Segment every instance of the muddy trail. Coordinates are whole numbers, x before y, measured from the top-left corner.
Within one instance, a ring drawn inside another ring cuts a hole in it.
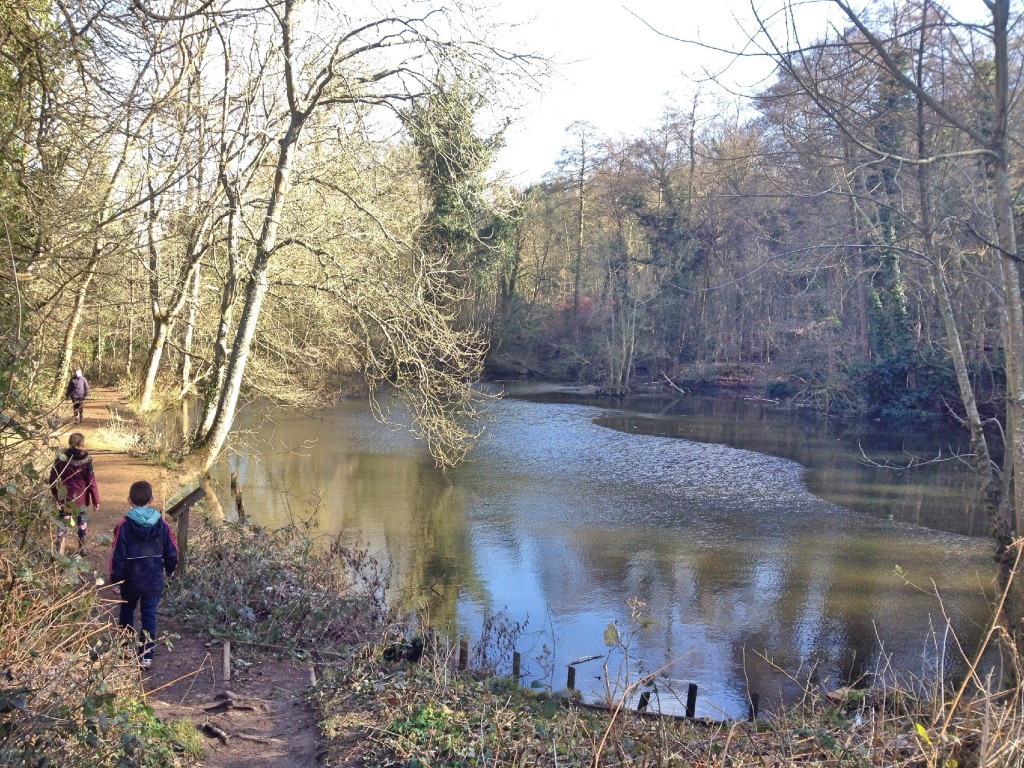
[[[158,616],[159,636],[153,668],[140,674],[147,701],[160,719],[190,718],[206,735],[205,758],[198,764],[212,768],[312,768],[319,764],[317,721],[307,698],[312,680],[310,669],[291,661],[266,657],[243,645],[232,644],[230,651],[230,680],[226,682],[223,644],[204,642],[166,612],[163,601]],[[94,387],[85,403],[83,423],[71,424],[70,403],[67,407],[67,422],[53,436],[52,445],[66,446],[69,433],[77,431],[86,436],[86,448],[92,456],[101,500],[99,511],[90,517],[86,556],[98,576],[107,578],[112,531],[129,507],[128,489],[135,480],[147,480],[154,486],[154,506],[162,510],[167,500],[181,489],[181,478],[163,467],[126,453],[118,412],[127,411],[127,402],[116,390]]]

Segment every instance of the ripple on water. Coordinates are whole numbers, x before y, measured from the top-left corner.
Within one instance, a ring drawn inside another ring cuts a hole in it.
[[[518,504],[549,524],[558,524],[559,517],[569,517],[573,525],[585,522],[616,527],[690,525],[699,530],[709,526],[709,518],[741,517],[755,529],[771,529],[775,520],[784,517],[790,527],[796,518],[810,519],[842,511],[810,494],[803,482],[803,469],[797,462],[716,444],[705,444],[677,438],[624,433],[594,424],[593,419],[605,413],[597,408],[516,402],[514,409],[497,402],[489,433],[473,462],[473,474],[494,498],[522,501],[524,495],[534,497],[528,505]],[[496,489],[495,478],[516,478]]]

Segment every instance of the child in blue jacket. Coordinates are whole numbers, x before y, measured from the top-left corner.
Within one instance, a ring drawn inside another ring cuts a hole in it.
[[[141,667],[146,670],[151,667],[157,629],[157,609],[164,587],[165,577],[173,574],[178,562],[178,549],[173,533],[159,511],[149,506],[153,496],[151,484],[145,481],[137,481],[130,487],[129,500],[133,506],[115,528],[113,547],[109,570],[110,582],[115,585],[120,584],[121,604],[119,614],[119,625],[124,628],[133,627],[136,605],[140,605],[142,631],[139,649]]]

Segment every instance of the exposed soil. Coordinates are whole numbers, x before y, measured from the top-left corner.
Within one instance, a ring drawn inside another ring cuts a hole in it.
[[[213,768],[250,767],[273,768],[311,768],[318,765],[318,723],[306,696],[311,682],[311,671],[292,662],[256,654],[251,647],[232,645],[230,682],[223,680],[223,645],[205,643],[161,610],[158,615],[160,636],[152,670],[140,674],[147,699],[159,718],[189,718],[207,734],[205,759],[199,764]],[[124,453],[100,428],[108,425],[113,409],[126,409],[124,398],[114,390],[94,387],[85,403],[84,420],[81,425],[65,424],[54,436],[54,442],[66,446],[68,433],[79,430],[86,436],[86,449],[92,454],[101,500],[99,512],[90,516],[87,556],[99,576],[106,577],[109,565],[109,544],[96,542],[98,534],[112,535],[114,527],[131,505],[127,501],[129,485],[142,478],[151,482],[155,493],[154,506],[159,508],[181,488],[181,479],[169,470]]]

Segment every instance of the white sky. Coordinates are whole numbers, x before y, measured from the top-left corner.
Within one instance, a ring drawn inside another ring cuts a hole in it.
[[[518,121],[506,133],[507,144],[497,163],[522,185],[537,181],[553,167],[568,139],[565,130],[574,120],[587,120],[601,133],[614,138],[639,135],[645,128],[654,128],[665,109],[673,103],[682,104],[698,85],[683,72],[699,77],[702,65],[721,68],[730,60],[658,35],[640,19],[662,32],[684,38],[697,38],[731,50],[743,45],[745,37],[730,8],[749,19],[749,5],[743,0],[502,0],[497,12],[507,20],[534,19],[521,31],[525,45],[556,60],[555,73],[542,94],[533,94]],[[742,79],[747,86],[762,77],[768,64],[743,61]]]
[[[493,0],[497,17],[506,21],[530,21],[520,32],[521,44],[555,60],[557,70],[542,94],[532,94],[516,123],[506,132],[506,146],[498,160],[499,168],[510,173],[515,184],[523,186],[538,181],[553,167],[568,139],[565,130],[575,119],[591,122],[601,134],[614,138],[639,136],[645,128],[654,128],[666,107],[674,103],[683,105],[697,86],[682,73],[699,76],[702,67],[722,68],[730,59],[658,35],[639,18],[666,34],[703,41],[728,50],[739,50],[748,38],[743,28],[752,29],[750,0]],[[808,41],[827,32],[829,2],[803,2],[806,17],[800,20],[801,36]],[[767,62],[744,60],[729,71],[740,86],[756,86],[771,70]],[[983,0],[957,0],[952,4],[959,12],[983,14]],[[755,0],[758,6],[778,7],[780,0]],[[833,7],[833,18],[840,18]]]

